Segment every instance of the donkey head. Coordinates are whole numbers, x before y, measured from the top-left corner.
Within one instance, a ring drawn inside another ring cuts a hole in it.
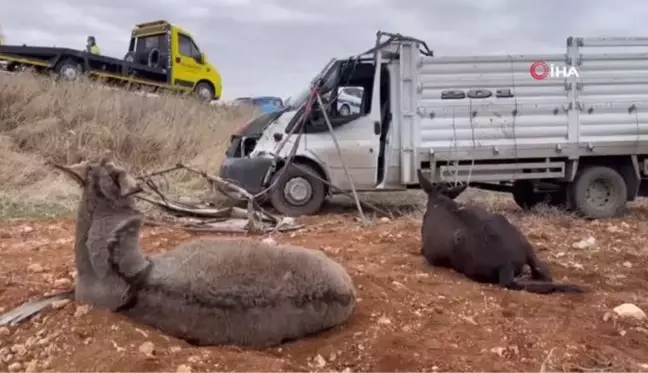
[[[456,185],[453,185],[449,183],[432,183],[428,178],[424,176],[420,168],[417,172],[417,174],[421,187],[426,193],[430,199],[437,198],[440,196],[446,197],[452,199],[456,198],[460,194],[469,186],[464,183]]]
[[[141,187],[134,177],[127,173],[125,169],[116,165],[112,160],[110,154],[106,154],[98,164],[85,161],[72,165],[61,165],[49,163],[54,167],[62,171],[78,183],[86,192],[94,195],[114,202],[125,201],[131,201],[133,195],[142,191]]]

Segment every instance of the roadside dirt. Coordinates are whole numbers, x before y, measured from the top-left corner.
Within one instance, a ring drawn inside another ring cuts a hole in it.
[[[611,317],[611,309],[623,303],[633,303],[648,312],[648,207],[635,203],[625,218],[602,221],[587,221],[558,214],[524,214],[510,204],[503,207],[509,217],[521,227],[535,245],[541,258],[549,262],[556,280],[583,284],[592,291],[584,295],[537,295],[473,283],[450,271],[428,267],[419,254],[420,218],[402,217],[389,221],[376,220],[376,226],[364,228],[349,214],[303,218],[308,228],[298,232],[273,235],[274,240],[319,249],[343,264],[353,277],[361,300],[348,324],[313,337],[263,351],[224,347],[197,348],[111,313],[72,302],[58,309],[51,309],[21,325],[0,330],[0,370],[93,371],[464,371],[590,371],[648,371],[648,321]],[[11,220],[0,223],[0,307],[7,310],[47,292],[69,289],[74,281],[73,250],[74,220]],[[160,252],[199,234],[152,226],[143,232],[142,245],[147,252]],[[592,236],[596,243],[584,248],[574,248],[573,244]],[[149,341],[155,348],[151,357],[141,350],[150,349]]]

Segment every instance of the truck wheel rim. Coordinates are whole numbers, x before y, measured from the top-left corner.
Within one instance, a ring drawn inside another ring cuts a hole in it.
[[[347,106],[343,106],[340,111],[340,114],[344,116],[348,115],[350,111],[348,107]]]
[[[76,68],[72,66],[67,65],[62,68],[62,75],[63,75],[68,79],[73,79],[77,77],[77,70]]]
[[[613,192],[613,187],[610,183],[605,180],[601,179],[596,179],[591,182],[587,187],[585,196],[587,201],[589,205],[599,209],[604,208],[610,206],[616,202],[616,198]]]
[[[284,195],[287,201],[291,204],[296,206],[300,206],[305,204],[311,199],[312,193],[312,188],[309,182],[305,179],[301,177],[296,177],[288,181],[284,187]]]
[[[201,98],[205,99],[209,99],[211,95],[209,89],[203,87],[198,90],[198,94]]]

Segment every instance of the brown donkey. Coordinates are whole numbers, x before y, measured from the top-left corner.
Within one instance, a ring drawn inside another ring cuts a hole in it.
[[[143,218],[135,207],[134,194],[141,190],[134,177],[105,157],[99,164],[82,163],[71,166],[57,166],[81,185],[83,193],[78,212],[76,231],[76,263],[77,269],[76,300],[107,308],[194,344],[201,345],[232,344],[255,347],[266,347],[302,337],[345,323],[356,307],[356,293],[351,278],[343,267],[319,251],[286,245],[269,245],[250,239],[200,238],[186,242],[162,254],[147,257],[142,254],[139,243],[139,234]]]

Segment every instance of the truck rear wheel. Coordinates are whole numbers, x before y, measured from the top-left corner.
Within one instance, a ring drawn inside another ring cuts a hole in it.
[[[78,79],[81,75],[83,71],[81,65],[77,62],[73,60],[68,58],[61,61],[55,66],[55,71],[59,77],[65,80],[72,81]]]
[[[609,167],[603,166],[591,166],[578,171],[575,179],[569,189],[575,210],[586,217],[594,219],[614,217],[620,214],[625,207],[627,199],[627,186],[622,176],[615,170]]]
[[[271,183],[275,184],[270,193],[270,201],[273,207],[280,213],[287,216],[313,215],[318,212],[323,204],[326,196],[325,185],[321,180],[314,176],[319,174],[313,168],[304,164],[298,164],[299,168],[291,164],[286,166],[288,168],[278,170],[273,177]]]
[[[195,86],[194,91],[197,96],[202,100],[206,101],[207,102],[211,102],[214,98],[214,94],[215,96],[214,90],[210,84],[206,82],[200,82]]]

